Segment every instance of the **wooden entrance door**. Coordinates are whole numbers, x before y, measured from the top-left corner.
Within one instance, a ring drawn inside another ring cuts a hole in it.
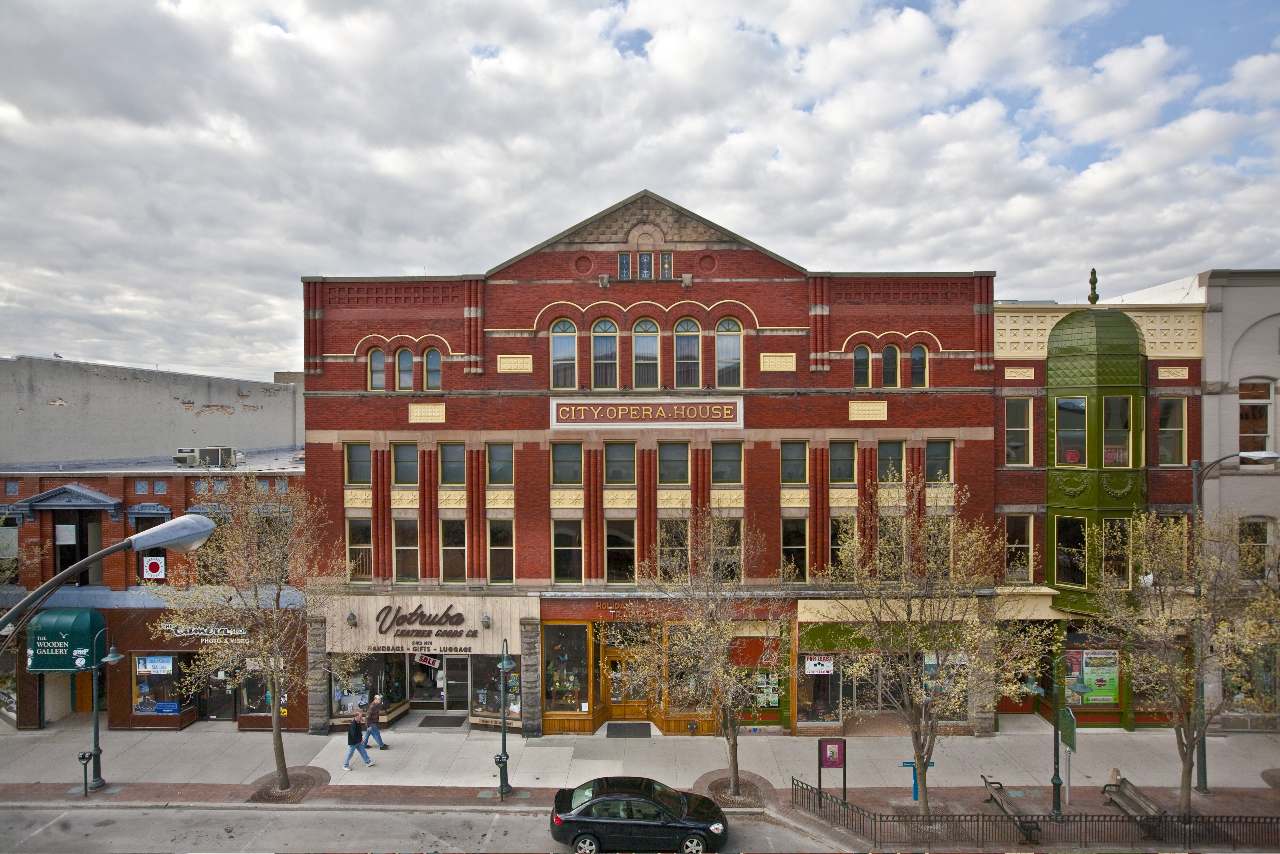
[[[606,649],[601,662],[601,674],[603,694],[607,699],[610,720],[647,720],[646,709],[643,692],[634,688],[628,691],[623,679],[627,666],[622,654]]]

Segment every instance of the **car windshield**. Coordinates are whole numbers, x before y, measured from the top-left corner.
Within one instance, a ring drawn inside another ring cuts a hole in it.
[[[677,817],[684,817],[683,797],[681,793],[657,781],[652,781],[653,789],[653,799]]]
[[[583,784],[573,790],[571,801],[571,809],[576,809],[584,803],[591,799],[593,795],[595,781],[591,781]]]

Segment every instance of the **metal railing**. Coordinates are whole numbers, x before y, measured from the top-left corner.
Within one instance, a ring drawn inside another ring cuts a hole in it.
[[[792,805],[813,813],[870,842],[875,849],[945,843],[949,848],[958,844],[979,847],[995,846],[1007,851],[1029,842],[1049,846],[1159,844],[1162,850],[1190,850],[1207,847],[1253,850],[1280,850],[1280,816],[1164,816],[1148,818],[1135,818],[1123,815],[1026,815],[1015,819],[1003,814],[935,815],[927,818],[917,815],[878,814],[846,802],[792,778]]]

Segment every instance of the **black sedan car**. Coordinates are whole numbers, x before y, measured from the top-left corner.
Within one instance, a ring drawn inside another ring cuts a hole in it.
[[[558,842],[571,845],[578,854],[596,854],[603,851],[658,851],[697,854],[718,851],[726,839],[727,823],[722,809],[711,799],[692,793],[683,793],[651,779],[612,777],[595,779],[572,789],[558,790],[550,822],[551,835]]]

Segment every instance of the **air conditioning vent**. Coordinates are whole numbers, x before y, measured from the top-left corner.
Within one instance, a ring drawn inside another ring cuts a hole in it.
[[[230,447],[209,447],[197,449],[198,465],[203,466],[223,468],[236,466],[236,462],[234,449]]]
[[[180,467],[197,467],[199,464],[196,449],[192,448],[179,448],[172,457],[174,464]]]

